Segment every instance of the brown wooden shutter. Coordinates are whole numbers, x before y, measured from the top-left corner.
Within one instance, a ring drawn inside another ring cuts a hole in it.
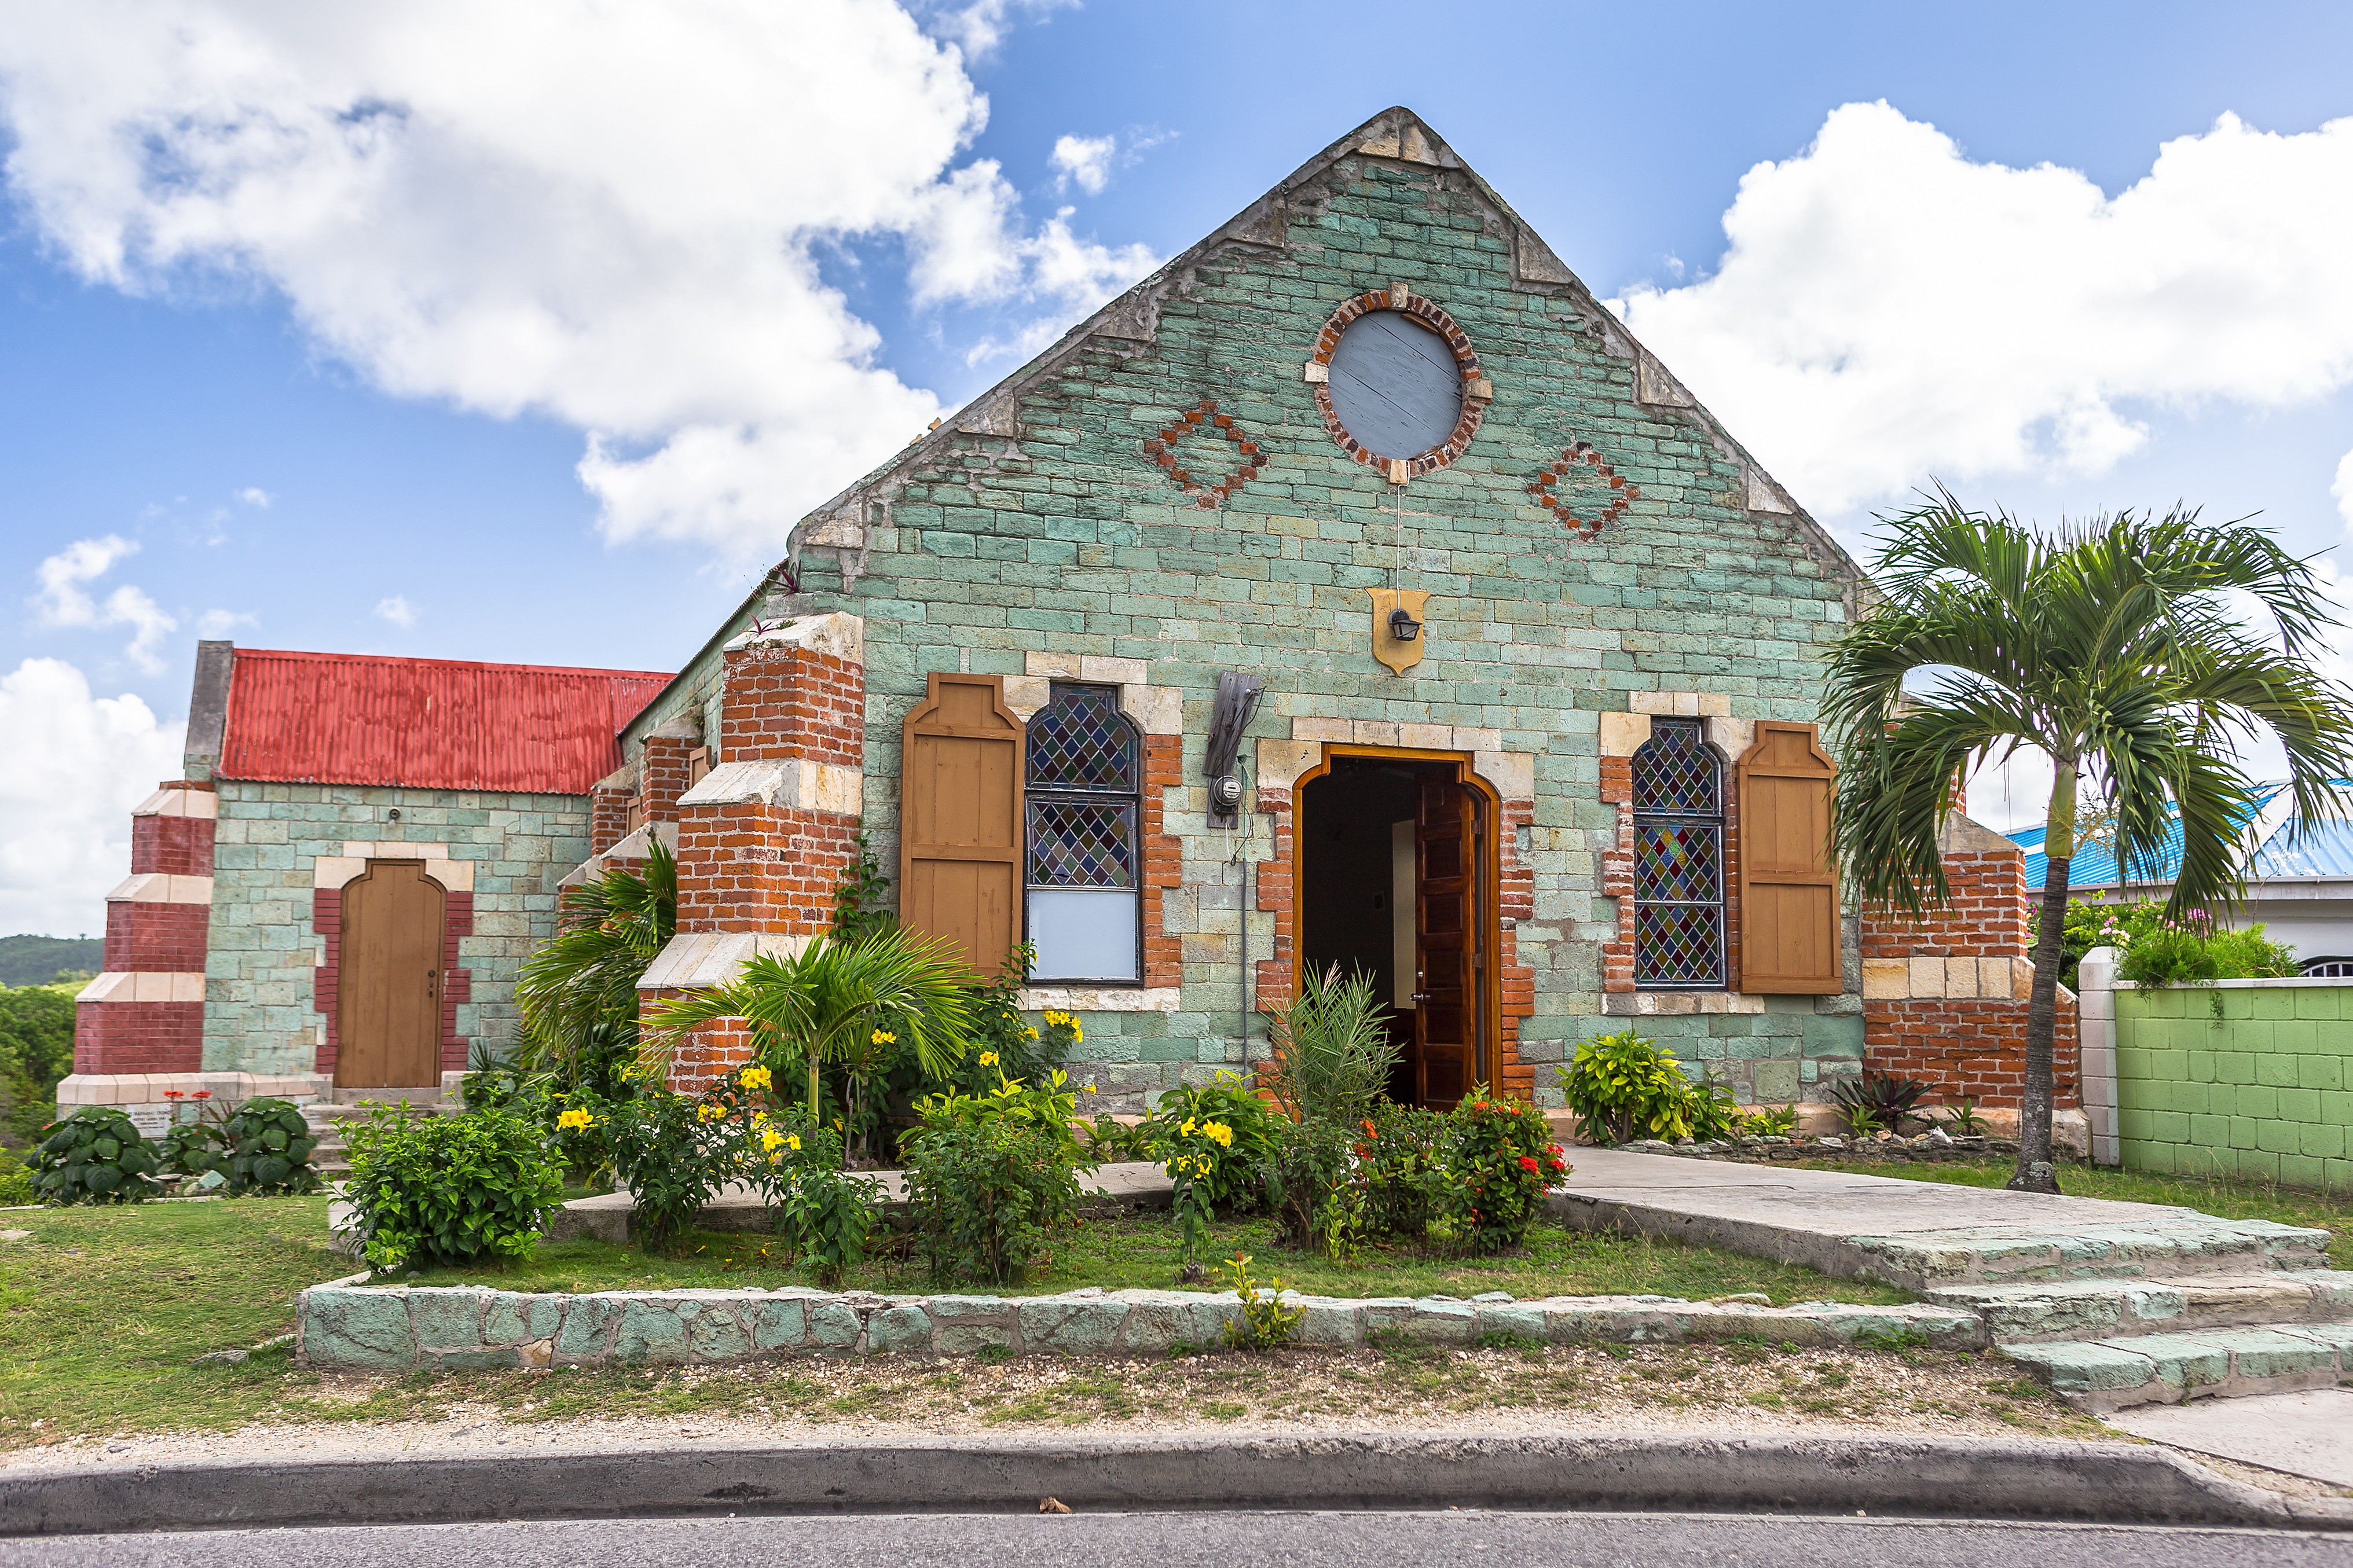
[[[934,672],[929,678],[928,699],[905,719],[902,763],[901,921],[912,931],[944,940],[958,948],[977,976],[993,976],[1018,938],[1024,841],[1022,803],[1024,725],[1004,703],[1001,677]]]
[[[1830,839],[1833,763],[1820,748],[1813,725],[1758,721],[1752,746],[1736,764],[1740,901],[1740,992],[1828,995],[1843,990],[1837,885]]]

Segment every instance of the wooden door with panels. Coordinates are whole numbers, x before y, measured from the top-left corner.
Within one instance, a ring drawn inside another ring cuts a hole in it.
[[[1832,994],[1844,989],[1838,888],[1831,838],[1831,810],[1836,769],[1811,724],[1758,720],[1752,746],[1736,765],[1740,835],[1738,879],[1742,904],[1738,989],[1751,994]]]
[[[1419,780],[1416,825],[1415,948],[1416,979],[1414,1018],[1416,1091],[1420,1104],[1439,1109],[1451,1108],[1480,1079],[1482,946],[1479,916],[1481,837],[1476,795],[1459,781],[1433,773]]]
[[[902,775],[901,916],[903,925],[953,945],[976,976],[993,976],[1018,938],[1023,855],[1023,722],[1005,704],[999,677],[933,672],[925,702],[910,713],[903,726]]]
[[[436,1089],[439,1082],[447,893],[420,861],[370,860],[366,871],[343,889],[338,956],[336,1085],[342,1089]]]

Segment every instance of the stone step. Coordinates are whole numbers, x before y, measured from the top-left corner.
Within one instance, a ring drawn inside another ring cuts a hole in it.
[[[2021,1284],[1939,1286],[1922,1293],[1930,1302],[1976,1312],[1984,1320],[1992,1342],[2003,1345],[2203,1331],[2213,1329],[2353,1320],[2353,1273],[2320,1268],[2297,1268],[2243,1274],[2195,1274],[2174,1279],[2057,1280]]]
[[[2335,1321],[2010,1344],[2002,1345],[2004,1352],[2036,1373],[2068,1403],[2089,1413],[2100,1413],[2137,1405],[2330,1387],[2353,1380],[2353,1321]]]
[[[1917,1291],[1949,1286],[2020,1284],[2069,1280],[2174,1280],[2189,1276],[2254,1274],[2327,1268],[2330,1232],[2263,1221],[2218,1219],[2184,1209],[2152,1208],[2147,1218],[2107,1225],[1972,1226],[1848,1237],[1845,1244],[1863,1256],[1861,1267],[1849,1269]]]

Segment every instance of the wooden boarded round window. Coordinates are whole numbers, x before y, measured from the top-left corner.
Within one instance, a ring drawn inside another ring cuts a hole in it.
[[[1361,316],[1345,329],[1331,359],[1329,386],[1334,411],[1349,434],[1375,455],[1385,458],[1412,458],[1428,453],[1446,443],[1460,421],[1463,399],[1461,380],[1452,351],[1436,331],[1400,310],[1382,310]]]

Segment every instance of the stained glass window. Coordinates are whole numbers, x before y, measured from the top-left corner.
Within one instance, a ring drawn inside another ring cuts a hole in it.
[[[1631,766],[1636,842],[1635,909],[1636,982],[1643,987],[1722,987],[1725,983],[1723,767],[1696,721],[1662,718],[1652,720],[1651,739],[1636,752]]]
[[[1039,982],[1134,983],[1140,979],[1139,840],[1141,746],[1137,730],[1120,710],[1117,688],[1053,684],[1049,703],[1029,720],[1026,737],[1027,931],[1037,952],[1030,977]]]

